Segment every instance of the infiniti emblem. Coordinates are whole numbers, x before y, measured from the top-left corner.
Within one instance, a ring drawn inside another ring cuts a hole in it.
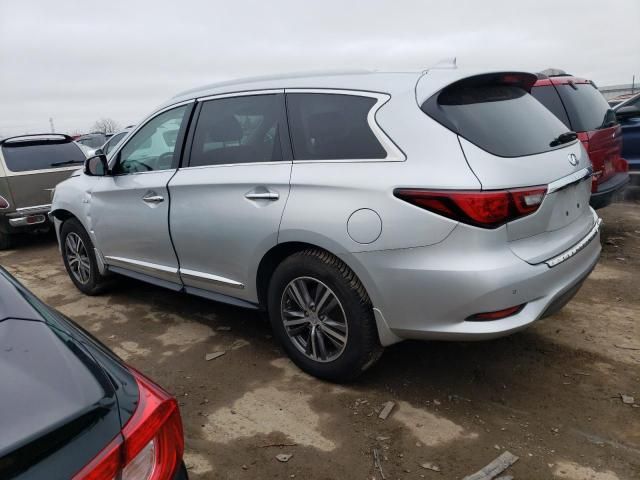
[[[575,154],[572,153],[568,155],[568,159],[569,163],[573,166],[577,166],[579,162],[579,161]]]

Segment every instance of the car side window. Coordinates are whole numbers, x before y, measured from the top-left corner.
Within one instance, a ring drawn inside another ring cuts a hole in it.
[[[283,155],[280,137],[284,115],[284,103],[282,95],[274,94],[265,94],[223,98],[207,101],[202,104],[192,142],[189,166],[199,166],[277,161],[283,160]]]
[[[387,153],[372,131],[367,120],[368,114],[376,102],[375,98],[354,95],[313,93],[288,93],[287,98],[287,109],[294,156],[295,160],[375,159],[386,159]]]
[[[162,113],[153,118],[134,134],[118,153],[114,174],[126,174],[140,172],[170,169],[178,163],[174,161],[174,156],[180,153],[175,151],[176,143],[181,126],[187,111],[186,105]]]

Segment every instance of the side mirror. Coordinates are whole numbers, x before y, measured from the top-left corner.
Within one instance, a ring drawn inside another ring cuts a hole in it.
[[[91,176],[105,176],[109,174],[108,162],[106,156],[103,154],[99,154],[91,157],[85,160],[84,167],[84,174]]]
[[[627,106],[624,106],[615,111],[618,120],[625,120],[633,118],[640,118],[640,108],[631,105]]]

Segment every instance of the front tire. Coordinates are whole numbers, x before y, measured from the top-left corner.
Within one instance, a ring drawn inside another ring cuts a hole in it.
[[[270,281],[268,296],[268,310],[274,334],[284,349],[298,367],[316,377],[336,382],[345,382],[355,378],[377,361],[382,352],[370,299],[356,275],[339,259],[325,251],[314,249],[309,249],[294,254],[284,260],[276,269]]]
[[[107,284],[107,278],[99,273],[97,262],[95,256],[94,247],[89,236],[84,228],[77,219],[73,218],[64,221],[60,230],[61,245],[63,261],[68,274],[75,286],[82,292],[88,295],[95,295],[103,291]]]

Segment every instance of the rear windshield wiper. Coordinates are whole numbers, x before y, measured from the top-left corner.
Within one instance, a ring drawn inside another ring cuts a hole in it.
[[[551,141],[549,145],[550,147],[554,147],[558,146],[562,144],[568,143],[576,139],[577,137],[577,133],[572,131],[568,131],[568,132],[563,133]]]
[[[61,166],[74,164],[79,163],[83,163],[83,160],[70,160],[66,161],[56,162],[50,164],[51,167],[56,167]]]

